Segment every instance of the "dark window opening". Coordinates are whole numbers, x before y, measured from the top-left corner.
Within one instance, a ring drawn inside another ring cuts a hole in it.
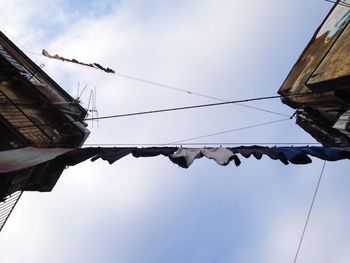
[[[24,145],[22,143],[11,130],[2,123],[0,121],[0,150],[6,150],[21,147]]]

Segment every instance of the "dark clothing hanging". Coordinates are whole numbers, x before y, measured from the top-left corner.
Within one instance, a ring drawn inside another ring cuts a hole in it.
[[[130,147],[116,147],[112,148],[104,147],[98,147],[71,149],[61,148],[37,148],[29,147],[4,151],[0,151],[0,173],[6,173],[23,169],[54,160],[60,163],[60,165],[72,166],[91,158],[91,162],[99,159],[106,160],[111,164],[120,159],[130,154],[137,158],[142,157],[152,157],[160,155],[166,156],[174,163],[184,168],[188,168],[195,160],[205,157],[213,160],[218,164],[223,166],[227,165],[233,160],[237,167],[241,164],[238,154],[246,158],[253,156],[259,160],[265,155],[269,156],[272,160],[279,160],[285,164],[291,163],[294,164],[307,164],[313,162],[309,156],[328,161],[336,161],[346,159],[350,159],[350,147],[336,147],[277,147],[245,146],[228,148],[219,147],[213,148],[194,148],[160,147],[148,147],[144,148]]]
[[[94,161],[100,158],[107,161],[111,164],[120,159],[126,156],[131,153],[133,153],[131,152],[137,148],[135,147],[123,147],[119,148],[98,148],[98,150],[99,150],[97,155],[90,160],[93,161]],[[89,149],[93,149],[95,148],[91,148]]]
[[[104,71],[108,73],[115,73],[115,71],[107,67],[107,68],[102,67],[101,65],[97,63],[93,63],[93,64],[95,67],[96,68],[97,68]]]
[[[115,73],[114,69],[106,68],[97,63],[84,63],[79,61],[75,59],[68,59],[60,56],[56,54],[55,55],[51,55],[49,52],[44,49],[42,51],[42,55],[52,59],[56,59],[67,62],[75,63],[81,65],[86,66],[105,71],[107,73]]]

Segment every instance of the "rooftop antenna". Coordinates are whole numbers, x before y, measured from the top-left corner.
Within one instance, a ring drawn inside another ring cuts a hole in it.
[[[96,86],[92,89],[90,89],[90,92],[88,100],[87,107],[85,107],[85,109],[90,117],[91,118],[93,119],[91,123],[92,127],[94,127],[94,123],[98,124],[97,125],[97,128],[99,128],[99,120],[95,118],[98,118],[97,101],[96,97],[97,93]],[[87,83],[84,87],[80,92],[80,82],[78,82],[76,97],[75,101],[79,103],[80,104],[84,104],[81,100],[81,98],[87,88]],[[85,118],[86,119],[88,116],[85,117]]]
[[[78,82],[78,86],[76,100],[76,102],[77,100],[80,104],[81,100],[80,101],[81,97],[86,89],[87,88],[87,84],[86,84],[80,94],[79,95],[80,82]]]
[[[77,100],[78,100],[79,94],[80,82],[78,82],[77,92],[76,99]]]
[[[96,87],[93,87],[95,88],[90,90],[90,94],[87,109],[85,109],[89,112],[87,113],[91,113],[92,123],[92,127],[94,127],[94,123],[96,120],[97,126],[98,129],[99,127],[99,120],[94,118],[98,118],[98,113],[96,101],[96,93],[97,95]]]

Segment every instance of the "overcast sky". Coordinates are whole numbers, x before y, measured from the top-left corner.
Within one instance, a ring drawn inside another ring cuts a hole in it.
[[[209,160],[199,160],[188,169],[179,168],[164,157],[138,159],[128,156],[112,165],[101,161],[84,163],[66,170],[51,193],[25,192],[0,235],[0,262],[7,262],[230,262],[292,262],[295,254],[312,197],[323,162],[314,159],[312,164],[303,166],[285,165],[265,157],[261,160],[243,159],[240,168],[233,165],[221,167]],[[97,88],[97,107],[99,116],[215,102],[214,100],[146,84],[96,70],[50,59],[36,55],[44,48],[50,52],[85,62],[96,62],[114,69],[119,73],[153,81],[226,100],[240,99],[275,95],[292,66],[331,7],[330,3],[320,0],[266,1],[210,0],[187,1],[133,0],[128,1],[16,0],[0,0],[0,23],[2,31],[37,63],[45,65],[44,70],[75,98],[78,85],[88,87],[80,99],[86,108],[90,89]],[[220,107],[100,121],[99,128],[90,126],[91,134],[86,144],[116,143],[155,144],[167,143],[282,119],[286,117],[234,105]],[[327,163],[298,262],[349,262],[350,230],[348,162]],[[276,124],[189,141],[195,143],[240,143],[244,144],[285,143],[311,143],[316,142],[290,119]],[[277,99],[247,105],[261,108],[292,116],[293,111]]]

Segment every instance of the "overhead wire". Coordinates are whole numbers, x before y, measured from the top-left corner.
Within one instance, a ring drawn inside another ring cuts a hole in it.
[[[237,128],[208,134],[189,138],[175,141],[166,143],[148,144],[85,144],[85,146],[90,145],[110,145],[114,146],[118,145],[121,146],[142,145],[157,145],[161,146],[168,145],[184,145],[185,142],[191,141],[193,140],[206,138],[218,135],[225,134],[233,132],[238,131],[254,128],[268,125],[289,120],[291,119],[289,118],[285,118],[279,120],[271,121],[253,125]],[[189,143],[186,145],[221,145],[228,144],[232,145],[243,144],[261,144],[259,143],[196,143]],[[271,144],[275,145],[280,144],[288,144],[286,143],[264,143],[267,144]],[[309,143],[312,144],[316,144],[314,143]],[[300,144],[302,143],[298,143],[296,144]]]
[[[124,74],[118,73],[117,72],[117,76],[140,82],[147,84],[169,89],[174,90],[179,92],[183,92],[190,95],[194,95],[218,101],[221,103],[215,103],[198,105],[183,107],[165,109],[125,114],[105,116],[85,119],[86,120],[98,120],[110,118],[114,118],[130,116],[147,114],[170,111],[191,109],[198,108],[215,106],[229,104],[234,104],[245,107],[274,114],[281,115],[289,118],[285,119],[248,126],[240,128],[227,130],[195,137],[190,138],[169,143],[170,144],[182,143],[198,139],[205,138],[228,133],[247,129],[261,126],[283,121],[293,118],[294,115],[290,116],[272,111],[252,106],[241,104],[243,102],[247,102],[260,100],[277,98],[281,98],[281,96],[273,96],[256,98],[243,100],[231,101],[224,100],[216,97],[200,93],[182,89],[178,88],[168,85],[132,76]],[[35,55],[43,56],[40,54],[26,50],[25,52]],[[86,88],[86,85],[82,92],[79,96],[79,98]],[[295,94],[292,95],[295,96]]]
[[[212,96],[201,93],[196,92],[178,88],[164,84],[157,82],[151,81],[137,77],[119,73],[117,72],[116,74],[117,76],[140,82],[147,84],[156,86],[185,93],[191,95],[193,95],[218,101],[225,102],[227,102],[227,100]],[[273,111],[257,107],[247,105],[239,103],[235,104],[242,107],[250,108],[256,110],[265,112],[277,115],[282,116],[288,117],[288,115]]]
[[[293,263],[296,263],[298,258],[303,241],[304,237],[310,218],[317,195],[321,181],[323,176],[326,163],[326,161],[324,161],[321,172],[319,176],[317,184],[315,189],[310,207],[308,211],[308,212],[302,233],[301,237],[300,238],[298,246],[294,259]]]
[[[251,101],[267,99],[276,98],[281,98],[281,96],[272,96],[263,98],[243,100],[237,101],[229,101],[225,100],[212,96],[187,90],[181,89],[175,87],[152,81],[124,74],[118,73],[117,72],[117,76],[144,83],[148,84],[181,92],[183,92],[190,95],[194,95],[215,100],[221,103],[216,103],[199,105],[183,107],[167,109],[156,110],[144,112],[131,113],[127,114],[114,115],[98,117],[86,118],[85,121],[91,121],[98,120],[131,116],[140,115],[170,111],[190,109],[196,108],[207,107],[229,104],[234,104],[245,107],[278,115],[288,117],[288,119],[286,119],[253,125],[236,129],[227,130],[220,132],[199,136],[178,141],[171,143],[176,143],[185,142],[197,139],[205,138],[218,135],[251,128],[257,127],[290,119],[294,116],[291,116],[260,108],[252,106],[241,104],[241,102],[247,102]],[[30,52],[34,55],[36,53]]]
[[[217,97],[216,97],[192,91],[179,88],[165,84],[153,81],[148,80],[141,78],[125,74],[119,73],[117,71],[116,75],[120,77],[135,81],[141,82],[146,84],[155,86],[172,90],[185,93],[189,95],[192,95],[210,99],[223,102],[227,102],[228,101]],[[288,117],[288,115],[274,111],[265,109],[264,108],[247,105],[239,103],[235,104],[242,107],[243,107],[252,109],[276,115]],[[25,52],[33,55],[42,56],[42,54],[30,51],[24,49]]]
[[[155,110],[145,111],[130,113],[111,115],[104,116],[93,118],[88,118],[85,120],[98,120],[116,118],[127,117],[141,115],[158,113],[176,111],[193,109],[209,107],[226,105],[231,104],[235,104],[243,102],[248,102],[273,99],[279,98],[290,97],[302,96],[303,95],[310,94],[313,92],[305,92],[303,93],[299,93],[291,94],[283,96],[279,95],[253,98],[237,100],[215,103],[203,104],[188,106],[161,109]],[[291,119],[294,115],[294,113],[292,116],[287,116]]]
[[[183,110],[206,107],[216,106],[229,104],[233,104],[257,110],[288,117],[287,119],[284,119],[270,122],[262,123],[241,128],[228,130],[224,131],[191,138],[179,141],[173,142],[174,143],[186,142],[197,139],[210,137],[213,136],[241,130],[257,127],[270,124],[287,120],[293,118],[294,115],[290,116],[276,112],[252,106],[241,104],[243,102],[248,102],[269,99],[280,98],[283,96],[272,96],[256,98],[242,100],[230,101],[225,100],[212,96],[200,93],[178,88],[168,85],[144,79],[124,74],[118,73],[117,72],[117,76],[125,78],[136,81],[142,82],[147,84],[169,89],[185,93],[190,95],[194,95],[215,100],[221,103],[216,103],[197,105],[182,107],[156,110],[140,112],[124,114],[104,116],[100,117],[90,118],[84,120],[97,120],[123,117],[156,113],[163,112]],[[42,56],[44,55],[37,53],[29,51],[25,49],[23,50],[30,54]],[[300,94],[292,94],[288,96],[296,96]]]
[[[190,138],[176,141],[168,143],[166,144],[177,144],[194,140],[199,139],[201,139],[211,137],[213,136],[225,134],[238,131],[264,126],[271,124],[272,124],[285,121],[288,120],[290,120],[290,118],[286,118],[278,120],[252,125],[239,128],[232,129],[214,133],[204,135]]]

